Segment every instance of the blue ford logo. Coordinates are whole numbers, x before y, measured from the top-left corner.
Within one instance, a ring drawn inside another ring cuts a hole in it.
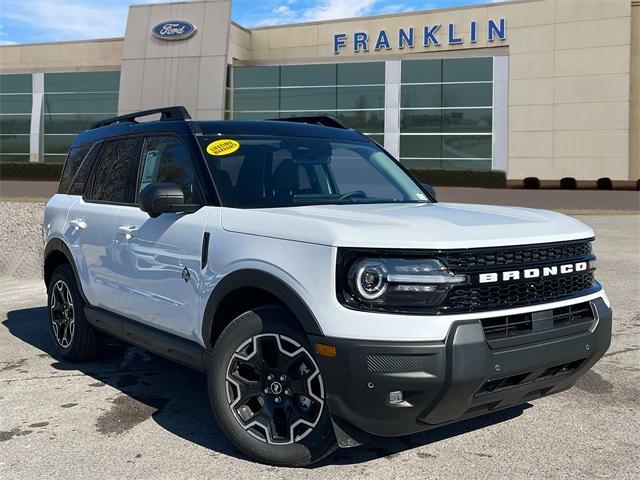
[[[163,22],[155,26],[152,30],[152,34],[156,37],[163,40],[182,40],[193,36],[196,32],[196,26],[186,21],[176,21],[172,20]]]

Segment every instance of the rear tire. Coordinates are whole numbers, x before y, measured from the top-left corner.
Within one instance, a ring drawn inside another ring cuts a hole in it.
[[[211,366],[208,373],[209,398],[214,415],[221,429],[236,447],[257,461],[271,465],[301,467],[317,462],[331,454],[337,447],[330,416],[325,400],[322,378],[305,334],[295,327],[298,323],[289,311],[279,306],[271,305],[254,309],[239,316],[226,327],[215,344]]]
[[[85,304],[78,288],[74,274],[69,264],[63,264],[56,268],[49,282],[47,290],[48,298],[48,314],[49,326],[57,356],[65,360],[73,362],[82,362],[92,360],[99,354],[102,345],[101,336],[88,322],[84,313]]]

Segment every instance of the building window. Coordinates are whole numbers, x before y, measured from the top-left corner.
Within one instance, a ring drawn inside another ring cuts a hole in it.
[[[2,74],[0,78],[0,162],[29,161],[30,145],[30,131],[32,104],[32,74]]]
[[[236,67],[232,68],[230,86],[227,90],[226,111],[225,117],[239,120],[327,115],[333,116],[346,125],[362,132],[382,143],[384,135],[385,69],[384,62],[360,62],[354,63],[245,67]]]
[[[96,121],[117,115],[120,71],[115,71],[97,72],[44,73],[44,158],[46,162],[63,162],[69,148],[75,136]]]
[[[492,162],[493,58],[464,58],[458,59],[402,60],[400,116],[400,159],[407,167],[440,168],[452,168],[490,170]]]

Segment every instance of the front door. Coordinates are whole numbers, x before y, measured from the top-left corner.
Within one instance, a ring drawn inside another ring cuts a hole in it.
[[[195,330],[199,322],[200,292],[203,288],[201,258],[205,225],[210,208],[202,208],[193,214],[167,213],[153,218],[135,206],[121,207],[117,222],[115,234],[115,248],[120,278],[119,309],[124,316],[187,338],[197,338]],[[136,191],[138,195],[149,183],[162,182],[172,182],[182,187],[186,203],[201,203],[201,194],[189,154],[180,137],[170,135],[148,136],[144,141]]]

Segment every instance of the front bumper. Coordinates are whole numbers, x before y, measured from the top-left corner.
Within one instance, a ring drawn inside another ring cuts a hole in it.
[[[310,336],[310,341],[336,346],[336,357],[316,356],[325,384],[327,402],[334,421],[348,431],[385,436],[400,436],[427,430],[434,427],[516,405],[569,388],[604,355],[610,344],[612,312],[601,297],[591,302],[595,313],[594,321],[581,332],[556,337],[549,331],[527,337],[527,343],[497,348],[487,343],[480,320],[453,322],[445,342],[382,342]],[[404,400],[400,403],[391,404],[389,394],[401,390]]]

